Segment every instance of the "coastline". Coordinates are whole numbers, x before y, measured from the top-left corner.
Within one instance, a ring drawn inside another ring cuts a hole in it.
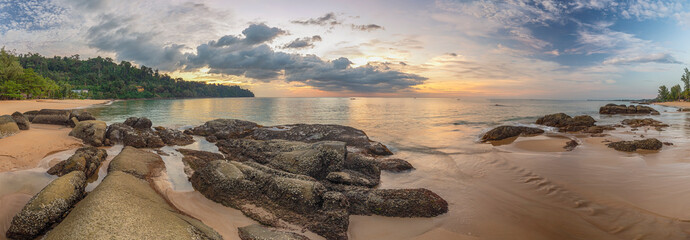
[[[673,102],[664,102],[652,103],[655,105],[670,107],[686,108],[690,108],[690,102],[683,102],[675,101]]]
[[[107,99],[101,100],[86,99],[82,100],[76,99],[66,99],[62,100],[56,99],[37,99],[35,100],[6,100],[0,101],[0,115],[8,115],[13,113],[17,111],[22,113],[28,111],[46,109],[78,109],[100,104],[105,104],[114,100]]]

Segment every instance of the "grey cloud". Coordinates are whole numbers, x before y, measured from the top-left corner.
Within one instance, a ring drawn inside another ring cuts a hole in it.
[[[245,44],[246,38],[238,38],[234,37],[230,44],[217,44],[221,42],[228,42],[221,39],[197,46],[197,54],[187,54],[186,70],[193,70],[203,67],[209,67],[211,73],[216,73],[243,76],[266,82],[283,78],[286,82],[299,82],[326,91],[379,92],[397,92],[423,83],[427,78],[415,74],[411,74],[390,70],[372,65],[368,65],[357,67],[352,67],[352,62],[348,59],[343,57],[330,61],[322,59],[314,55],[305,55],[276,52],[267,45],[263,43],[251,45]]]
[[[381,30],[385,29],[382,26],[374,24],[358,25],[352,24],[351,26],[353,30],[366,31]]]
[[[342,23],[337,19],[337,18],[335,14],[336,13],[330,12],[321,17],[308,19],[306,20],[297,20],[291,21],[292,23],[306,25],[338,25]]]
[[[615,57],[607,59],[602,63],[607,64],[621,64],[644,63],[651,63],[674,64],[683,64],[683,62],[679,61],[669,53],[658,53],[654,54],[630,57]]]
[[[283,30],[278,28],[273,27],[269,27],[262,23],[260,24],[252,24],[241,32],[246,36],[245,41],[251,44],[256,44],[270,41],[278,36],[287,33]]]
[[[302,48],[313,47],[314,46],[314,42],[321,41],[322,41],[322,39],[319,35],[315,35],[311,37],[298,38],[285,45],[283,48],[291,48],[298,49]]]

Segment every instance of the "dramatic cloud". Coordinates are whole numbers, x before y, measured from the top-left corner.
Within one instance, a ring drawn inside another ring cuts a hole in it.
[[[314,42],[322,41],[322,39],[319,35],[315,35],[311,37],[298,38],[285,45],[283,48],[292,48],[296,49],[312,47],[314,46]]]
[[[308,19],[306,20],[297,20],[291,21],[292,23],[306,25],[322,25],[320,26],[329,25],[338,25],[342,23],[337,18],[335,14],[336,13],[331,12],[321,17]]]
[[[352,24],[352,29],[362,31],[366,31],[381,30],[384,28],[380,26],[375,24],[359,25]]]
[[[385,69],[372,65],[368,65],[357,67],[351,67],[352,62],[346,58],[340,58],[330,61],[324,60],[314,55],[305,55],[276,52],[263,42],[270,40],[270,38],[261,38],[265,41],[258,41],[249,40],[252,26],[243,31],[245,37],[225,36],[217,40],[198,46],[196,54],[187,54],[187,70],[192,70],[204,67],[210,68],[210,73],[216,73],[247,77],[261,81],[268,82],[281,79],[290,82],[298,82],[325,91],[368,92],[397,92],[423,83],[426,78],[416,75]]]
[[[654,63],[677,64],[684,64],[676,59],[670,54],[666,53],[658,53],[654,54],[640,56],[630,57],[616,57],[610,58],[604,61],[604,64],[623,64],[644,63]]]

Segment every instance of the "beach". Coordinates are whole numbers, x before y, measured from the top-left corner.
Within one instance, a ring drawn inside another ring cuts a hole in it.
[[[673,102],[664,102],[652,103],[656,105],[671,107],[684,108],[690,108],[690,102],[688,102],[682,101],[684,102],[679,101],[675,101]]]
[[[0,115],[8,115],[13,113],[17,111],[22,113],[28,111],[46,109],[76,109],[83,108],[94,105],[99,104],[104,104],[109,102],[112,100],[98,100],[86,99],[82,100],[72,99],[59,100],[55,99],[40,99],[38,100],[8,100],[0,101]]]

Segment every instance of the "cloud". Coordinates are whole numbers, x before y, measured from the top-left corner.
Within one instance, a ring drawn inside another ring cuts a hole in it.
[[[28,0],[26,1],[0,1],[0,33],[6,32],[9,30],[26,30],[30,31],[45,30],[58,27],[67,21],[66,10],[63,8],[47,0]]]
[[[204,67],[210,68],[210,73],[217,73],[238,76],[243,76],[265,82],[282,79],[288,82],[296,82],[326,91],[365,92],[398,92],[423,83],[427,78],[417,75],[386,69],[381,66],[368,64],[360,67],[352,67],[352,62],[346,58],[340,58],[330,61],[322,59],[314,55],[306,55],[277,52],[264,43],[246,44],[249,37],[244,30],[245,38],[233,37],[221,37],[218,41],[213,41],[198,46],[195,54],[187,54],[186,70],[194,70]],[[222,39],[227,38],[234,40],[228,42]],[[225,44],[217,44],[222,41]]]
[[[329,25],[338,25],[342,23],[337,18],[335,14],[336,13],[330,12],[321,17],[308,19],[306,20],[295,20],[291,21],[292,23],[304,25],[322,25],[320,26]]]
[[[283,30],[278,28],[273,27],[269,27],[262,23],[260,24],[252,24],[241,33],[245,35],[245,41],[249,44],[256,44],[270,41],[278,36],[287,33]]]
[[[683,64],[683,62],[676,60],[671,54],[667,53],[658,53],[654,54],[644,55],[632,57],[615,57],[607,59],[602,63],[607,64],[623,64],[644,63],[651,63],[674,64]]]
[[[621,10],[620,14],[625,18],[635,18],[639,20],[651,19],[658,18],[663,18],[672,16],[679,10],[683,9],[682,3],[678,1],[652,0],[637,0],[635,1],[631,1],[621,6]]]
[[[362,31],[369,31],[378,30],[382,30],[385,29],[381,26],[375,24],[357,25],[353,24],[351,25],[352,29]]]
[[[283,48],[290,48],[299,49],[303,48],[314,47],[314,42],[322,41],[322,39],[319,35],[315,35],[311,37],[298,38],[283,46]]]

